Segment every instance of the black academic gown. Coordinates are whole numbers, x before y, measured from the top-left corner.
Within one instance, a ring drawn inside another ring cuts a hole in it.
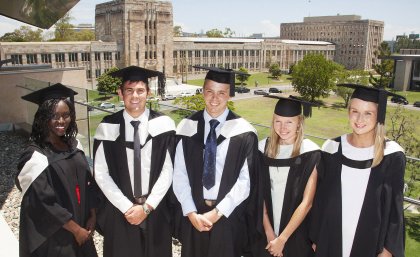
[[[395,257],[404,257],[404,239],[403,202],[403,193],[405,162],[405,156],[400,146],[392,141],[386,142],[385,155],[381,163],[371,170],[363,203],[351,251],[350,257],[375,257],[386,248]],[[314,204],[311,231],[311,238],[317,246],[316,251],[316,256],[323,257],[342,257],[342,222],[342,208],[341,185],[341,169],[343,164],[350,167],[361,169],[371,167],[372,160],[360,161],[351,160],[342,155],[341,146],[341,137],[328,141],[324,144],[322,156],[323,160],[320,171],[321,180]]]
[[[223,216],[213,226],[210,232],[200,232],[195,229],[187,217],[181,217],[180,239],[182,246],[182,257],[240,257],[248,244],[246,221],[245,223],[246,210],[248,201],[244,200],[227,218]],[[223,199],[233,186],[239,177],[240,171],[246,159],[249,168],[251,183],[251,194],[253,189],[254,167],[257,148],[257,136],[254,131],[249,130],[240,134],[230,138],[226,159],[218,195],[216,201],[216,205]],[[203,167],[204,137],[204,125],[203,111],[198,111],[187,119],[197,121],[197,132],[192,136],[179,136],[182,142],[186,167],[193,198],[198,213],[204,213],[214,209],[204,204],[202,177]],[[226,121],[241,118],[234,113],[229,111]],[[218,145],[226,138],[219,136],[217,140]]]
[[[257,204],[258,220],[256,223],[257,234],[252,248],[253,256],[271,256],[269,252],[265,249],[267,241],[263,225],[263,202],[265,201],[268,214],[271,225],[273,227],[273,209],[271,191],[271,187],[269,167],[290,167],[287,179],[280,223],[278,234],[285,229],[295,211],[303,199],[303,195],[308,181],[314,169],[320,163],[321,153],[318,147],[307,139],[303,141],[302,153],[298,156],[288,159],[275,159],[267,157],[263,152],[259,151],[259,178],[258,196]],[[311,247],[311,242],[309,238],[309,228],[308,224],[310,213],[308,213],[306,217],[300,225],[289,238],[284,247],[283,252],[283,257],[304,257],[313,256],[313,251]],[[268,145],[268,138],[265,145]]]
[[[96,193],[95,187],[90,173],[90,169],[83,152],[76,148],[76,141],[72,150],[65,152],[59,152],[49,149],[43,149],[33,144],[28,147],[21,156],[18,166],[19,173],[17,177],[17,185],[24,193],[21,205],[19,247],[20,257],[38,256],[49,257],[57,256],[70,257],[92,257],[97,256],[92,239],[88,240],[85,244],[79,247],[72,233],[62,227],[71,219],[84,228],[89,215],[90,209],[95,207]],[[35,174],[34,180],[29,178]]]
[[[140,231],[140,226],[128,223],[123,213],[109,202],[105,196],[103,202],[98,210],[97,221],[100,229],[104,237],[104,257],[161,257],[172,256],[172,219],[170,211],[170,203],[169,196],[171,189],[169,189],[167,194],[161,201],[155,210],[152,211],[145,220],[147,231]],[[123,194],[134,203],[134,198],[131,185],[126,154],[125,125],[123,111],[105,117],[102,123],[113,124],[119,124],[119,136],[114,140],[97,140],[95,135],[94,147],[95,157],[97,148],[102,142],[110,176]],[[152,155],[150,171],[149,190],[150,192],[158,179],[165,161],[166,153],[168,150],[173,160],[175,137],[175,126],[173,128],[153,137],[150,134],[145,142],[152,141]],[[163,115],[150,109],[149,121]],[[143,250],[144,248],[146,252],[144,255]]]

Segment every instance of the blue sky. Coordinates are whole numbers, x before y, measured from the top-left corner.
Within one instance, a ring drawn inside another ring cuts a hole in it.
[[[385,22],[384,40],[390,40],[401,34],[420,33],[420,20],[419,16],[420,0],[298,0],[259,0],[255,1],[249,0],[173,0],[174,18],[174,25],[180,25],[187,32],[204,32],[210,29],[217,28],[223,30],[228,27],[235,31],[236,36],[247,36],[253,33],[262,33],[266,36],[279,36],[280,23],[293,22],[301,22],[305,16],[343,15],[350,14],[360,15],[364,19],[380,20]],[[71,23],[94,23],[95,4],[109,2],[105,0],[82,0],[70,11],[74,19]],[[4,17],[0,17],[0,36],[15,29],[24,24]]]

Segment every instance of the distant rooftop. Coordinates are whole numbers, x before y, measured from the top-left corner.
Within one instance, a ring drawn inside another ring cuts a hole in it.
[[[361,20],[361,16],[357,15],[342,15],[338,14],[334,16],[320,16],[304,17],[304,22],[327,22],[346,21],[354,21]]]
[[[236,38],[214,38],[194,37],[174,37],[173,40],[175,42],[187,42],[206,43],[259,43],[265,40],[264,39]]]

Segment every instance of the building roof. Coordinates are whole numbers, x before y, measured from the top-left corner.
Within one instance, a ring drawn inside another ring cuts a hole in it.
[[[175,42],[188,42],[207,43],[259,43],[264,41],[264,39],[260,39],[242,38],[214,38],[194,37],[174,37],[173,40]]]

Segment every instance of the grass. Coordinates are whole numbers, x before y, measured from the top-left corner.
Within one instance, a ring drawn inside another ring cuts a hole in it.
[[[420,92],[410,91],[405,91],[403,92],[399,91],[395,91],[395,93],[396,93],[405,97],[406,97],[409,102],[409,104],[412,104],[417,101],[420,101]]]
[[[406,240],[405,251],[406,257],[416,257],[419,255],[420,251],[420,214],[417,214],[405,212],[404,215],[405,215],[405,219],[406,225],[405,223],[406,233]]]

